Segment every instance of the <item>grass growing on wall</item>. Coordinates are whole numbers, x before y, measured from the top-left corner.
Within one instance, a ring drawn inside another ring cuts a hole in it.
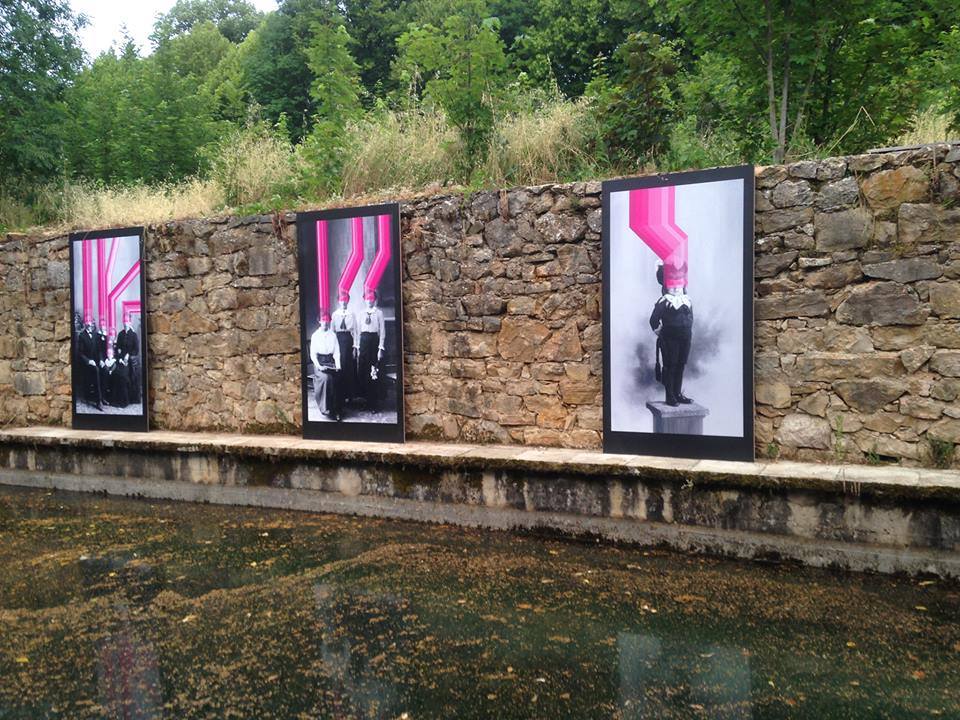
[[[626,175],[641,171],[674,170],[734,164],[748,160],[733,140],[717,130],[699,129],[694,121],[677,124],[656,166],[624,167],[607,159],[597,126],[596,114],[588,99],[569,100],[553,93],[532,101],[522,100],[497,114],[482,156],[465,177],[466,149],[457,130],[439,108],[420,104],[404,110],[380,109],[346,125],[340,136],[332,181],[315,183],[316,148],[291,144],[284,128],[256,124],[233,130],[219,142],[204,149],[202,175],[177,182],[109,186],[85,181],[65,181],[33,189],[27,199],[0,193],[0,231],[44,225],[73,228],[150,223],[230,212],[248,213],[323,206],[350,199],[404,197],[447,188],[472,189],[519,186]],[[950,139],[950,117],[933,108],[914,114],[909,131],[889,139],[889,144],[909,145]],[[808,157],[824,155],[813,147]]]

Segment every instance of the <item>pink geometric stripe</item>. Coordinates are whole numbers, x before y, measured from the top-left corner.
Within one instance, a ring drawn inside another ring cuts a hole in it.
[[[686,286],[688,235],[675,224],[675,186],[654,188],[639,189],[629,191],[629,226],[646,245],[663,261],[666,287]]]
[[[364,283],[364,299],[371,300],[377,297],[375,293],[391,257],[391,215],[378,215],[377,220],[377,249],[375,257]]]
[[[116,333],[116,302],[119,297],[135,279],[139,276],[141,264],[138,259],[130,269],[112,290],[109,292],[107,305],[108,309],[108,316],[107,320],[110,337],[115,337]]]
[[[349,301],[349,293],[364,258],[364,247],[363,218],[357,217],[352,219],[351,227],[352,231],[352,238],[351,251],[338,282],[338,300]]]
[[[329,295],[329,267],[328,244],[328,231],[327,220],[318,220],[316,226],[316,239],[318,282],[318,307],[322,322],[329,322],[330,318]]]

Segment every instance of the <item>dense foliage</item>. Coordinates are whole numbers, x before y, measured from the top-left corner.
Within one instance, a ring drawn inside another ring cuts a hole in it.
[[[0,200],[29,200],[38,187],[81,181],[117,185],[169,183],[236,172],[236,148],[265,143],[285,157],[274,164],[284,180],[261,201],[288,202],[365,189],[356,169],[368,163],[384,176],[459,183],[522,182],[547,172],[566,178],[592,173],[630,172],[644,166],[676,168],[859,151],[895,139],[931,113],[960,128],[960,7],[955,0],[855,0],[825,4],[816,0],[279,0],[277,11],[261,14],[246,0],[180,0],[156,22],[151,48],[137,48],[124,37],[101,57],[84,59],[75,34],[84,20],[73,15],[66,0],[4,0],[0,10]],[[423,171],[385,172],[372,155],[417,163],[402,135],[421,132]],[[226,190],[223,202],[236,203],[250,193]]]

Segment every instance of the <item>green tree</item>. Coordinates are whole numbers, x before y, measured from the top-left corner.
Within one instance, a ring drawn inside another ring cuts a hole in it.
[[[332,192],[338,187],[343,166],[347,153],[345,132],[349,123],[362,117],[361,96],[363,92],[359,76],[359,67],[349,52],[350,37],[345,27],[338,22],[316,24],[313,29],[313,37],[306,53],[309,67],[313,74],[310,92],[316,109],[311,130],[298,149],[298,156],[301,163],[301,190],[311,196]]]
[[[24,181],[31,184],[49,180],[60,171],[64,137],[62,126],[67,112],[63,101],[66,90],[82,63],[82,54],[75,33],[83,25],[84,19],[73,14],[67,0],[4,0],[0,5],[0,170],[4,176],[0,185],[15,185]]]
[[[335,0],[283,0],[276,12],[268,14],[257,30],[257,41],[243,59],[244,86],[252,98],[261,108],[266,119],[274,126],[284,117],[293,140],[298,142],[308,131],[316,108],[310,93],[313,76],[309,66],[307,52],[312,40],[313,29],[317,24],[339,22],[341,9]]]
[[[263,15],[247,0],[178,0],[167,13],[159,15],[150,38],[158,47],[171,39],[189,33],[195,26],[205,23],[212,23],[225,38],[234,43],[239,43],[261,22]]]
[[[103,54],[78,76],[67,97],[70,114],[65,130],[71,139],[66,152],[71,174],[110,183],[151,182],[181,178],[199,171],[198,150],[219,136],[224,128],[213,119],[208,100],[198,93],[195,79],[179,76],[174,70],[171,57],[162,54],[140,59],[132,42],[128,42],[117,56],[113,51]]]
[[[517,36],[512,49],[518,65],[541,82],[554,77],[562,92],[571,98],[581,95],[592,77],[596,57],[611,57],[631,32],[650,32],[669,39],[674,35],[669,26],[670,16],[664,15],[662,23],[655,19],[648,3],[631,0],[537,0],[528,4],[535,8],[535,16],[526,27],[515,32]],[[527,18],[526,13],[514,13],[517,18]],[[505,10],[509,9],[510,3],[501,2]]]
[[[615,52],[612,63],[607,63],[601,58],[595,63],[594,80],[587,86],[587,95],[593,98],[607,157],[615,166],[632,166],[641,161],[651,159],[665,148],[674,104],[672,79],[677,70],[677,54],[673,43],[665,41],[659,36],[644,32],[632,33]]]
[[[659,5],[661,18],[678,24],[695,57],[711,51],[740,60],[741,85],[761,90],[751,94],[764,99],[753,110],[765,118],[774,163],[784,160],[791,148],[811,141],[831,152],[862,149],[867,144],[897,133],[907,122],[917,102],[919,90],[908,69],[936,43],[939,34],[957,22],[958,10],[954,0],[861,0],[826,4],[811,0],[671,0]]]
[[[350,50],[359,67],[360,78],[365,90],[365,97],[368,103],[396,89],[396,81],[391,75],[391,65],[396,55],[397,40],[411,20],[412,8],[408,0],[344,0],[341,4],[345,26],[351,38]]]
[[[469,170],[479,157],[493,120],[492,102],[503,84],[507,62],[503,44],[498,34],[498,21],[488,15],[488,8],[483,0],[460,0],[440,28],[429,24],[412,28],[401,36],[398,43],[400,53],[396,68],[398,75],[405,84],[418,87],[422,84],[423,94],[443,108],[450,120],[461,131],[467,150]]]

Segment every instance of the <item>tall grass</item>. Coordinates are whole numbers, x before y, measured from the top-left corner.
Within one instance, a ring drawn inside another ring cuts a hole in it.
[[[205,153],[210,166],[210,180],[220,188],[223,200],[228,206],[235,207],[268,201],[272,198],[283,198],[295,193],[296,175],[294,148],[282,133],[262,125],[254,125],[232,131],[219,143]]]
[[[588,101],[584,99],[573,101],[556,98],[539,107],[526,108],[499,118],[493,130],[485,161],[481,166],[483,183],[496,186],[511,185],[532,185],[551,181],[572,179],[595,170],[595,147],[597,131]]]
[[[206,216],[214,213],[223,207],[223,190],[215,181],[192,178],[179,183],[107,187],[81,182],[68,184],[63,188],[59,218],[61,222],[72,227],[88,227],[102,225],[125,225],[158,223],[177,218]]]
[[[944,141],[957,137],[957,133],[951,133],[951,127],[952,123],[950,115],[934,105],[921,111],[914,113],[909,123],[909,128],[891,141],[892,145],[904,146],[919,145]]]
[[[444,185],[452,182],[456,175],[456,160],[463,149],[457,132],[448,122],[443,112],[437,109],[426,108],[403,111],[381,111],[370,115],[347,128],[346,144],[349,158],[343,169],[342,191],[345,196],[360,195],[385,190],[412,190],[435,184]]]

